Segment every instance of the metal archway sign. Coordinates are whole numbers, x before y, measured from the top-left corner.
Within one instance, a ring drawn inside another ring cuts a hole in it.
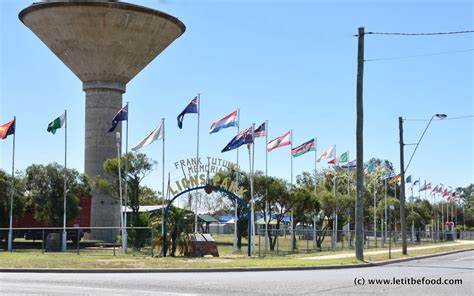
[[[212,192],[220,192],[225,194],[231,199],[238,202],[242,207],[246,208],[247,212],[247,217],[250,217],[250,208],[248,203],[234,193],[224,188],[208,184],[204,186],[199,186],[187,189],[175,195],[168,203],[165,209],[163,218],[164,230],[162,238],[162,256],[166,258],[167,248],[167,242],[166,244],[167,236],[167,221],[169,209],[172,204],[176,199],[182,195],[192,191],[200,190],[204,189],[206,193],[210,194]],[[250,258],[251,254],[251,224],[249,220],[248,227],[249,238],[248,240],[247,253]]]

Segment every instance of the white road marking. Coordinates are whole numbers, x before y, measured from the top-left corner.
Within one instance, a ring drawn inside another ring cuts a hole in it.
[[[469,259],[474,258],[474,256],[468,256],[470,257],[466,257],[455,260],[453,261],[461,261]]]

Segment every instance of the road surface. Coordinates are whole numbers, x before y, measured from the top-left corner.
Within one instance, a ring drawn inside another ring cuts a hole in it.
[[[235,272],[167,273],[142,273],[96,274],[34,273],[0,273],[0,295],[168,295],[343,295],[474,295],[474,250],[461,253],[377,267],[325,270],[296,271]],[[397,282],[399,283],[369,284],[372,279],[383,279]],[[426,284],[427,281],[443,282],[443,284]],[[411,284],[405,281],[420,281]]]

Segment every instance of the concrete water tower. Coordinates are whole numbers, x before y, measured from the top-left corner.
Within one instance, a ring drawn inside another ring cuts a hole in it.
[[[33,4],[19,13],[19,18],[83,83],[83,90],[86,94],[85,115],[85,148],[84,173],[91,177],[103,174],[102,166],[106,159],[116,157],[115,133],[108,133],[113,117],[122,105],[122,95],[126,90],[126,84],[185,31],[185,25],[175,17],[146,7],[115,1],[82,0],[84,1],[64,0],[66,1],[45,1]],[[119,206],[117,200],[101,192],[93,192],[91,215],[91,226],[102,227],[119,226]],[[109,231],[93,231],[90,238],[111,241],[115,235]]]

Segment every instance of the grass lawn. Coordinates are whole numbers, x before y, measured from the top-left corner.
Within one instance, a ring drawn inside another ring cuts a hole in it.
[[[0,251],[0,268],[63,268],[86,269],[150,269],[173,268],[257,268],[286,267],[338,265],[364,264],[354,258],[301,259],[310,256],[316,257],[320,256],[353,253],[346,249],[335,252],[331,251],[306,254],[294,254],[282,256],[269,256],[265,258],[247,257],[243,254],[223,254],[218,258],[186,258],[180,257],[154,258],[137,254],[123,256],[117,249],[116,256],[96,254],[92,256],[82,251],[79,255],[72,253],[47,253],[43,254],[39,251],[30,252],[26,251],[9,253]],[[474,244],[466,244],[452,243],[452,245],[420,250],[408,249],[408,257],[399,252],[392,252],[392,258],[403,258],[463,249],[474,249]],[[365,251],[365,260],[372,262],[388,260],[388,253],[373,255],[368,254],[376,249]]]

